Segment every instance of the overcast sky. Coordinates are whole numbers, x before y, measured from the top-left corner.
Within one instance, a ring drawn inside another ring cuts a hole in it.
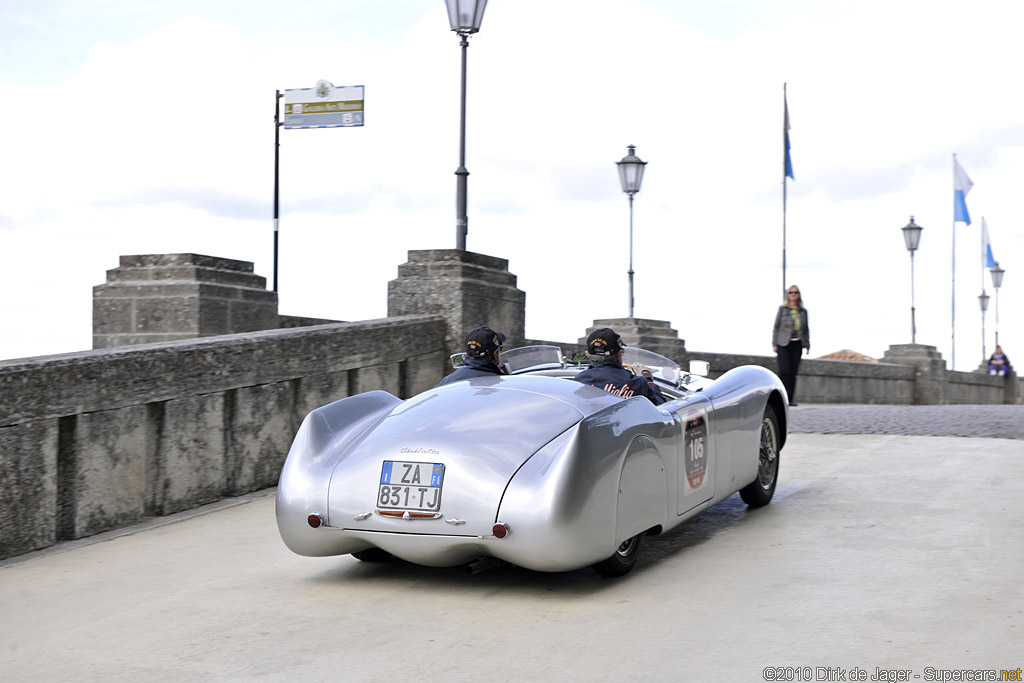
[[[787,83],[795,180],[788,183],[787,282],[801,287],[810,316],[814,357],[846,348],[880,358],[890,344],[910,343],[910,261],[900,230],[912,214],[925,231],[915,259],[918,339],[952,359],[953,153],[975,184],[966,200],[973,224],[956,223],[956,369],[974,370],[982,358],[980,289],[995,295],[980,256],[981,219],[986,218],[994,255],[1007,272],[999,298],[999,339],[1011,359],[1024,358],[1024,96],[1017,71],[1024,62],[1024,5],[1016,2],[661,0],[490,0],[480,33],[470,38],[467,140],[469,250],[506,258],[527,296],[526,334],[533,338],[575,340],[595,319],[628,315],[628,204],[614,168],[630,143],[648,164],[634,207],[635,316],[670,321],[690,350],[769,354],[771,325],[782,294],[782,84]],[[91,296],[122,254],[191,252],[251,261],[272,286],[273,98],[276,89],[313,87],[319,79],[366,88],[366,125],[360,128],[281,131],[280,313],[351,321],[386,316],[387,285],[412,249],[454,248],[460,51],[441,0],[296,0],[290,3],[231,0],[0,0],[0,129],[5,133],[0,155],[0,360],[91,348]],[[994,348],[995,296],[986,318],[986,351]]]

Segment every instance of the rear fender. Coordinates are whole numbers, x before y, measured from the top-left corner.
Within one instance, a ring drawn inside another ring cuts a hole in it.
[[[279,530],[286,545],[297,554],[313,556],[331,555],[349,551],[337,548],[339,536],[310,528],[306,517],[315,512],[327,516],[329,483],[334,468],[371,429],[388,415],[403,401],[384,391],[373,391],[337,401],[317,409],[307,415],[297,433],[283,467],[279,481],[276,504],[276,514]]]

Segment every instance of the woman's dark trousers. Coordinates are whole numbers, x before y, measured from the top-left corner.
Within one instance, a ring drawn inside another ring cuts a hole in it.
[[[802,344],[798,341],[794,340],[785,346],[779,346],[777,352],[777,358],[779,375],[788,394],[790,403],[795,403],[795,393],[797,381],[797,374],[803,349]]]

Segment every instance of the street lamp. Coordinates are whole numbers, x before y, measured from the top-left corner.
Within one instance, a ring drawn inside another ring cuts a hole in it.
[[[628,155],[616,163],[618,167],[622,189],[629,197],[629,211],[630,215],[629,230],[629,269],[628,273],[629,289],[629,317],[633,318],[634,314],[633,263],[633,199],[635,194],[639,192],[646,163],[638,158],[635,154],[635,145],[627,145]]]
[[[908,224],[902,228],[904,238],[906,247],[910,254],[911,270],[911,309],[912,331],[912,343],[916,343],[916,318],[914,288],[914,253],[918,248],[921,235],[923,228],[915,223],[912,215]]]
[[[995,267],[990,270],[992,280],[996,295],[995,298],[995,345],[999,347],[998,328],[998,320],[999,322],[998,310],[999,290],[1001,286],[1003,277],[1005,270],[1000,267],[998,262],[996,262]]]
[[[466,98],[466,88],[468,36],[479,31],[488,0],[446,0],[451,30],[459,35],[462,49],[461,70],[461,109],[459,166],[455,173],[457,177],[457,219],[456,223],[457,239],[456,249],[465,250],[468,230],[467,205],[467,178],[469,173],[465,166]]]

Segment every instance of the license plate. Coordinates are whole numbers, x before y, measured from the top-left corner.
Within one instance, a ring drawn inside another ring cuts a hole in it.
[[[444,465],[440,463],[430,463],[399,461],[383,461],[377,503],[380,508],[435,512],[439,510],[444,472]]]

